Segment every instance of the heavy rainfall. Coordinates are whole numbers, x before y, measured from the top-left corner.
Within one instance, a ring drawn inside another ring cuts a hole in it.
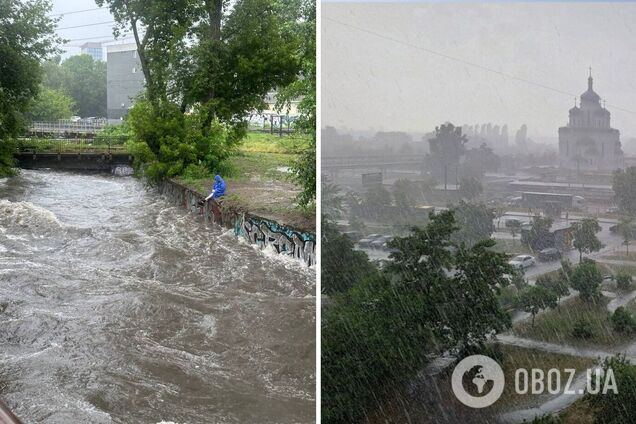
[[[634,61],[631,55],[636,8],[633,4],[519,3],[465,3],[339,4],[324,2],[322,12],[322,82],[321,137],[322,275],[321,368],[322,422],[401,423],[636,423],[636,248],[636,147]],[[481,365],[469,369],[456,380],[454,370],[473,355],[486,355],[503,372],[499,381]],[[616,381],[616,393],[598,393],[587,384],[590,372]],[[541,378],[542,389],[535,392],[519,390],[519,369]],[[483,401],[501,381],[503,388],[492,403],[473,409],[458,391]],[[562,378],[560,389],[549,386],[556,372]],[[566,370],[573,371],[566,391]]]

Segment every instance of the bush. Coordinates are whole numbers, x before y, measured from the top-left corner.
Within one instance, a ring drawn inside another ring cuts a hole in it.
[[[618,289],[622,291],[626,291],[630,289],[632,281],[632,276],[627,273],[621,272],[616,275],[616,280]]]
[[[188,115],[183,114],[177,105],[166,101],[154,105],[145,100],[138,100],[130,111],[128,119],[134,138],[128,145],[135,158],[135,167],[140,170],[152,181],[157,181],[163,178],[183,175],[187,170],[190,175],[205,175],[201,168],[205,169],[209,175],[220,173],[227,165],[223,163],[234,151],[239,142],[245,135],[245,125],[241,123],[226,125],[214,120],[210,126],[206,126],[204,113],[196,109]]]
[[[579,320],[574,326],[572,334],[575,338],[584,339],[589,339],[594,336],[593,327],[592,323],[586,320]]]
[[[615,331],[622,333],[630,333],[636,330],[636,321],[632,315],[625,308],[621,306],[615,310],[611,317],[612,325]]]
[[[636,366],[633,365],[622,355],[605,359],[601,365],[606,376],[610,368],[614,375],[616,386],[616,391],[611,389],[606,391],[601,390],[596,394],[586,394],[585,399],[588,400],[594,412],[595,418],[595,423],[604,424],[630,424],[636,422],[636,402],[633,401],[636,397]],[[606,380],[601,378],[602,389]]]

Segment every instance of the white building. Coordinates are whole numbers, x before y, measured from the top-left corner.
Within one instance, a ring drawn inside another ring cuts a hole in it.
[[[574,106],[569,112],[569,121],[567,126],[559,128],[559,160],[561,169],[574,170],[612,171],[624,167],[624,159],[620,141],[620,131],[610,127],[610,113],[600,102],[600,96],[593,89],[593,81],[591,73],[588,79],[588,89],[580,97],[580,107]]]

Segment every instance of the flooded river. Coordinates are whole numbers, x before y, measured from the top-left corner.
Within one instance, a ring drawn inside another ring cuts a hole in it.
[[[18,178],[0,179],[0,396],[25,423],[264,423],[314,422],[315,380],[315,271],[296,261],[262,252],[236,239],[231,232],[212,225],[206,227],[197,216],[172,205],[134,178],[25,170]]]

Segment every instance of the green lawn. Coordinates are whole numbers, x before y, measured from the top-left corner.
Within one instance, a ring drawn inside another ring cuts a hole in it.
[[[562,379],[570,375],[565,373],[564,369],[576,369],[577,373],[585,370],[593,366],[595,361],[591,359],[559,354],[548,353],[540,350],[523,348],[503,345],[501,349],[505,355],[502,366],[504,373],[506,383],[504,391],[501,397],[494,406],[496,409],[503,411],[515,408],[528,408],[537,406],[541,403],[549,399],[552,395],[547,393],[543,395],[537,395],[527,394],[525,395],[517,394],[515,388],[515,373],[517,369],[523,368],[529,370],[533,368],[542,369],[545,375],[549,369],[554,368],[560,370]]]
[[[506,253],[513,256],[521,254],[531,254],[535,253],[529,249],[527,245],[521,243],[519,239],[514,240],[504,239],[495,239],[496,243],[491,249],[497,252]]]
[[[533,328],[530,320],[525,320],[514,325],[513,330],[516,335],[523,337],[541,340],[556,343],[563,343],[578,346],[595,346],[605,348],[620,345],[629,341],[629,336],[619,334],[614,332],[609,319],[610,315],[606,308],[608,299],[604,298],[596,306],[584,302],[578,297],[564,302],[557,308],[546,312],[537,316]],[[591,325],[593,337],[586,340],[578,339],[572,335],[575,324],[581,320],[587,320]]]
[[[595,420],[594,413],[588,402],[583,399],[579,399],[566,409],[559,415],[563,422],[563,424],[594,424]]]
[[[303,134],[292,134],[280,136],[275,134],[262,133],[258,132],[250,132],[240,146],[240,150],[244,152],[277,153],[286,153],[295,154],[300,152],[310,146],[310,140],[308,136]]]

